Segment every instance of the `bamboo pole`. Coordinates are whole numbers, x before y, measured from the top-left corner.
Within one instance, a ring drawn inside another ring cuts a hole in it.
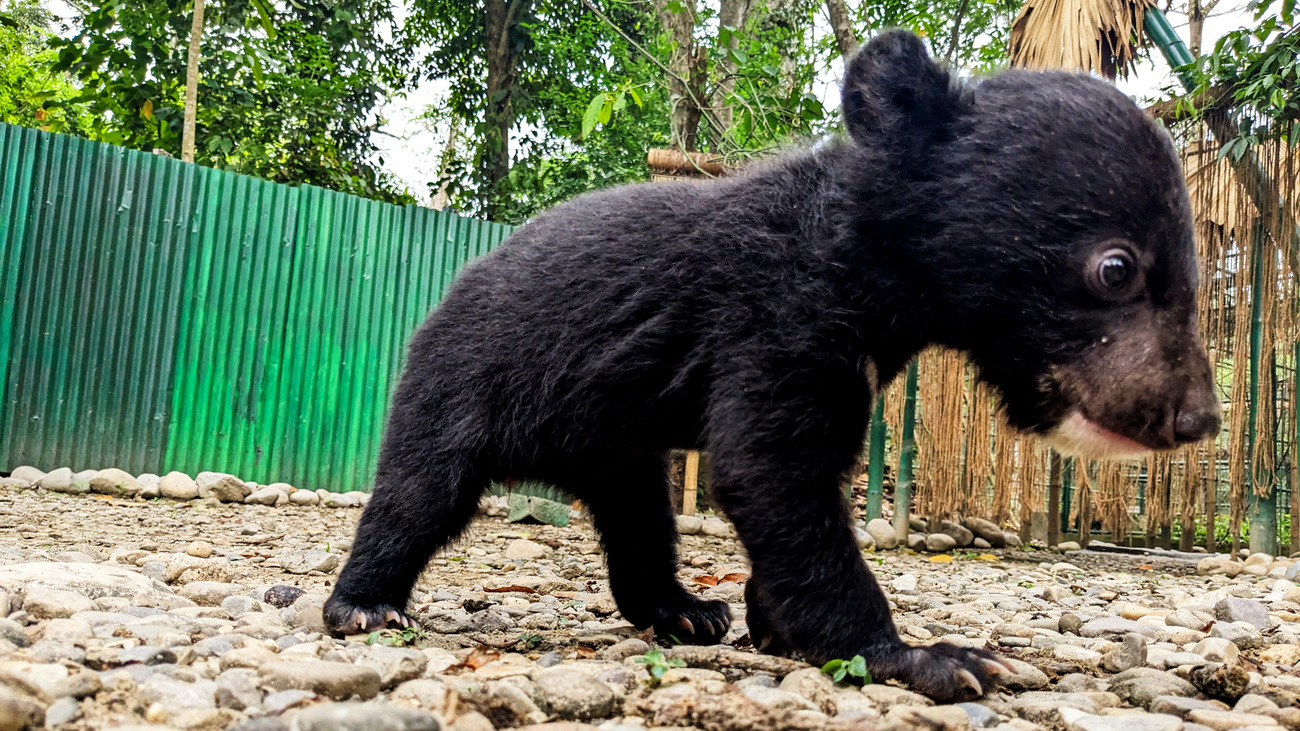
[[[1260,398],[1260,363],[1262,355],[1264,282],[1264,253],[1265,249],[1262,223],[1257,223],[1252,237],[1253,251],[1252,261],[1253,277],[1251,304],[1250,355],[1247,465],[1248,484],[1249,548],[1252,553],[1265,553],[1275,556],[1277,549],[1276,492],[1270,488],[1268,496],[1258,495],[1258,485],[1263,476],[1258,473],[1255,457]]]
[[[909,364],[907,370],[899,467],[895,492],[895,504],[893,522],[897,537],[905,546],[910,530],[910,515],[912,496],[913,462],[915,447],[915,413],[918,379],[918,361],[914,358]]]
[[[868,481],[866,509],[866,521],[880,518],[882,514],[886,430],[884,394],[877,394],[872,416],[869,437],[868,472]]]

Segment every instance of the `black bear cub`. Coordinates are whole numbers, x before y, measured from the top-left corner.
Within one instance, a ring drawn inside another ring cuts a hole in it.
[[[393,400],[371,501],[362,515],[352,553],[324,610],[336,634],[406,623],[408,595],[430,556],[464,530],[491,479],[546,480],[585,502],[604,544],[612,594],[628,622],[700,643],[715,643],[730,627],[728,606],[695,597],[676,581],[675,528],[667,490],[665,452],[671,448],[706,448],[712,455],[711,490],[748,551],[747,623],[755,644],[798,653],[814,662],[863,654],[875,679],[897,679],[939,700],[970,699],[990,688],[1002,667],[995,654],[944,643],[914,647],[899,640],[886,600],[857,548],[839,486],[863,444],[872,397],[923,347],[936,343],[967,352],[998,393],[1010,423],[1073,452],[1106,457],[1132,456],[1209,437],[1219,428],[1219,404],[1195,320],[1196,266],[1188,198],[1171,138],[1127,98],[1103,81],[1065,73],[1009,72],[969,85],[949,77],[912,34],[888,31],[867,44],[848,65],[841,102],[848,138],[716,181],[628,186],[584,195],[539,216],[466,271],[410,343],[408,365]]]

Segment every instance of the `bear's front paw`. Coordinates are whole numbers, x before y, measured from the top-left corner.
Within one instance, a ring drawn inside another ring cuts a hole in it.
[[[685,644],[709,645],[718,643],[730,628],[731,617],[729,607],[725,602],[713,600],[703,600],[688,595],[659,608],[655,613],[653,625],[657,637],[666,638],[673,637]]]
[[[324,623],[332,635],[339,637],[390,628],[408,628],[417,626],[417,622],[402,609],[392,605],[380,605],[368,607],[360,606],[339,598],[332,596],[326,602],[323,608]]]
[[[907,684],[914,690],[942,703],[964,702],[979,698],[996,685],[998,677],[1004,673],[1014,673],[1013,668],[993,652],[940,642],[929,646],[913,646],[900,644],[896,650],[882,655],[868,665],[877,680],[893,679]]]

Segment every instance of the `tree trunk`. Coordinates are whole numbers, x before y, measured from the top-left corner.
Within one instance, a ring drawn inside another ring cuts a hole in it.
[[[712,103],[716,118],[724,130],[729,130],[733,123],[733,115],[729,97],[734,93],[737,65],[730,51],[739,48],[739,36],[743,35],[751,6],[750,0],[721,0],[719,16],[719,36],[717,44],[721,59],[719,65],[717,82],[714,90]]]
[[[826,0],[826,6],[831,26],[839,52],[846,62],[856,51],[859,43],[845,0]]]
[[[953,22],[953,28],[951,33],[949,47],[946,54],[945,60],[948,65],[952,64],[959,46],[962,24],[969,6],[969,0],[963,0]]]
[[[204,20],[204,0],[195,0],[190,41],[188,52],[184,108],[181,159],[185,162],[193,162],[195,154],[195,132],[196,122],[198,69]]]
[[[668,64],[669,76],[671,146],[686,152],[697,150],[699,121],[702,113],[700,106],[701,88],[695,86],[701,71],[703,55],[696,51],[694,40],[696,17],[695,0],[680,0],[675,4],[676,10],[669,8],[669,0],[655,0],[656,9],[661,23],[672,43],[672,50]]]
[[[501,186],[508,176],[510,168],[509,134],[513,124],[512,92],[517,74],[518,55],[510,38],[521,17],[525,15],[532,0],[487,0],[485,15],[487,62],[487,77],[485,119],[487,127],[480,156],[480,163],[488,189],[483,192],[484,214],[489,221],[499,218]]]
[[[460,120],[459,116],[452,114],[450,121],[450,127],[447,142],[440,160],[437,180],[439,186],[433,198],[431,205],[434,210],[444,210],[449,202],[449,196],[448,192],[449,180],[445,179],[447,170],[456,153],[459,134]]]

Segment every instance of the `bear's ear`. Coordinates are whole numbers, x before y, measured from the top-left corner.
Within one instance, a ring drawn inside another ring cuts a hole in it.
[[[848,64],[842,91],[842,109],[847,129],[857,143],[864,146],[901,144],[907,148],[927,143],[940,135],[956,114],[956,93],[948,73],[930,58],[921,39],[909,31],[893,30],[877,36],[861,48]]]

